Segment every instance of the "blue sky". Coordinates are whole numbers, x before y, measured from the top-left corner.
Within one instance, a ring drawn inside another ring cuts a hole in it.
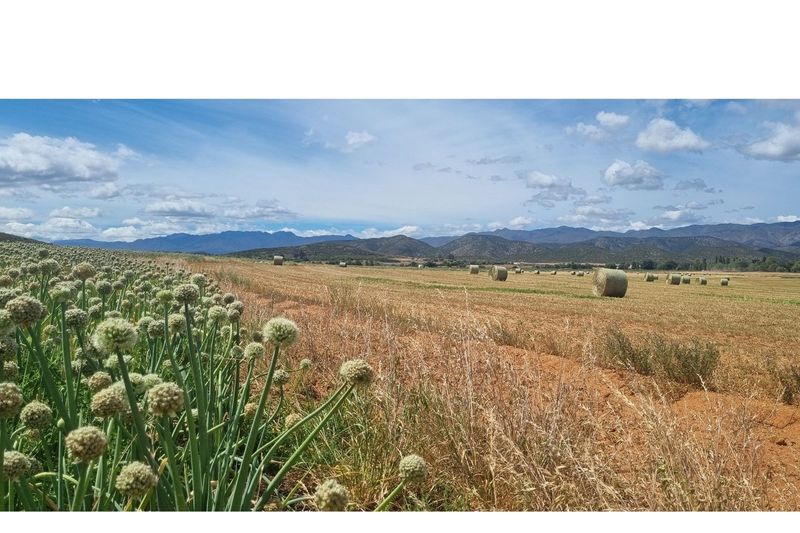
[[[207,233],[231,229],[292,230],[299,234],[348,233],[360,236],[456,234],[505,227],[524,229],[564,225],[620,230],[724,222],[750,223],[797,220],[800,213],[800,101],[542,101],[392,101],[370,100],[336,101],[15,101],[0,101],[0,231],[46,239],[84,238],[130,240],[178,232]]]

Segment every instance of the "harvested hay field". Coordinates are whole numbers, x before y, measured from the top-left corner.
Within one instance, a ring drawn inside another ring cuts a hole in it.
[[[351,500],[367,509],[381,499],[395,455],[423,449],[434,476],[398,506],[407,510],[800,510],[800,409],[787,398],[783,369],[800,364],[800,275],[703,273],[710,283],[673,286],[646,282],[643,275],[630,272],[624,298],[595,298],[590,276],[512,276],[502,285],[462,269],[381,267],[338,268],[334,265],[286,264],[279,274],[271,266],[238,259],[184,258],[187,269],[211,273],[246,302],[245,319],[257,324],[278,313],[297,321],[304,333],[288,355],[292,361],[311,358],[315,370],[300,384],[310,400],[321,396],[344,358],[363,357],[372,363],[378,377],[372,402],[365,401],[357,419],[336,422],[306,460],[304,483],[312,484],[334,474],[351,488]],[[607,341],[612,328],[636,346],[654,339],[681,354],[711,342],[719,356],[717,366],[694,386],[611,361]],[[731,278],[730,287],[719,286],[722,277]]]

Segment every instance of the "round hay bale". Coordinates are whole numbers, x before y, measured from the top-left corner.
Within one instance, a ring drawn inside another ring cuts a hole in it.
[[[646,282],[654,282],[657,278],[655,274],[651,273],[648,272],[647,274],[646,272],[644,278]]]
[[[659,275],[658,274],[654,274],[654,280],[657,281],[658,281],[659,277]]]
[[[533,272],[535,275],[539,275],[540,274],[540,270],[536,269],[538,270],[536,270]]]
[[[489,271],[489,275],[492,280],[497,281],[506,281],[508,275],[508,271],[504,266],[493,265]]]
[[[554,269],[551,273],[551,275],[556,275],[557,273],[556,269],[555,271]]]
[[[284,259],[284,257],[279,255],[275,255],[273,258],[273,264],[276,265],[283,265]]]
[[[690,284],[691,282],[691,277],[687,275],[685,275],[680,277],[680,283],[683,284]]]
[[[347,263],[343,261],[341,262],[339,262],[339,267],[345,268],[346,266],[347,268]]]
[[[593,279],[593,295],[598,296],[623,297],[627,290],[628,282],[626,273],[624,271],[604,268],[600,268],[595,271]]]
[[[702,285],[707,285],[707,279],[704,277],[699,277],[699,284]]]
[[[666,283],[669,285],[679,285],[681,282],[681,275],[679,274],[674,273],[670,274],[667,274]]]
[[[519,267],[515,267],[514,272],[516,273],[514,274],[519,274],[523,273],[523,269],[522,269]]]
[[[572,276],[576,275],[576,271],[572,271],[571,270],[570,275],[574,275]]]
[[[578,271],[580,272],[577,272],[577,276],[580,277],[582,277],[586,274],[582,271]]]
[[[720,281],[721,286],[728,286],[729,284],[729,279],[727,278],[722,278]]]
[[[479,269],[480,271],[479,265],[469,265],[469,274],[479,274]]]

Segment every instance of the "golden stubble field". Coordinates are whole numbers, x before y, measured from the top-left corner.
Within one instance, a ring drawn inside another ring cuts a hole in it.
[[[800,363],[800,275],[759,273],[704,273],[710,284],[666,286],[663,273],[657,282],[645,282],[640,273],[630,273],[626,298],[596,298],[591,295],[591,276],[578,277],[561,270],[558,275],[510,272],[507,282],[492,282],[483,269],[477,276],[464,270],[286,264],[281,266],[234,259],[180,258],[188,269],[212,274],[247,303],[246,318],[255,325],[278,313],[296,320],[305,333],[290,357],[313,359],[317,374],[312,383],[300,383],[311,397],[334,382],[339,362],[355,355],[369,360],[380,375],[372,398],[357,420],[346,421],[330,431],[328,444],[308,457],[308,479],[334,474],[347,481],[354,499],[366,507],[380,499],[392,466],[400,454],[416,452],[428,458],[435,473],[429,483],[403,503],[408,509],[584,510],[588,509],[721,510],[800,509],[800,424],[797,407],[781,403],[781,387],[771,368],[791,362]],[[654,331],[674,341],[712,341],[721,353],[720,365],[704,391],[601,365],[597,354],[610,325],[618,327],[633,339]],[[731,280],[728,288],[718,285],[723,274]]]

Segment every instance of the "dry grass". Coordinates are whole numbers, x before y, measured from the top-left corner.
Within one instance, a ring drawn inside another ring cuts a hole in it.
[[[285,314],[302,325],[304,335],[289,357],[313,359],[314,371],[292,382],[312,400],[331,382],[342,359],[362,356],[374,365],[380,378],[369,399],[354,403],[326,432],[306,459],[306,473],[294,482],[311,486],[331,474],[349,487],[353,501],[368,509],[392,488],[400,455],[418,452],[431,462],[432,478],[396,502],[396,508],[442,510],[467,509],[572,510],[582,509],[677,510],[798,509],[800,423],[795,408],[779,403],[783,388],[774,372],[775,361],[793,363],[800,336],[800,277],[762,274],[734,275],[730,287],[720,287],[713,272],[708,286],[647,283],[639,276],[631,276],[625,299],[591,298],[591,281],[586,277],[518,275],[501,284],[460,270],[290,265],[281,267],[227,259],[194,259],[187,267],[212,273],[246,301],[245,317],[256,323],[276,314]],[[603,342],[611,324],[635,340],[657,331],[666,342],[685,343],[693,340],[715,343],[720,355],[712,392],[600,365]]]

